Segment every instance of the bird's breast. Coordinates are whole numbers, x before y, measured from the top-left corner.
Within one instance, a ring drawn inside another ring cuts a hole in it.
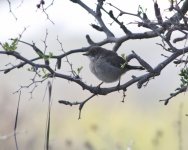
[[[100,80],[104,82],[110,83],[108,82],[114,82],[118,80],[119,80],[120,77],[123,73],[122,69],[119,68],[112,65],[108,62],[104,61],[106,59],[98,59],[94,61],[91,61],[90,64],[90,69],[93,74]]]

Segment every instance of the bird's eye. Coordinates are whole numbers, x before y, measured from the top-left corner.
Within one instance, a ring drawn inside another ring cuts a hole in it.
[[[96,54],[96,50],[95,52],[94,50],[90,52],[91,56],[95,56]]]

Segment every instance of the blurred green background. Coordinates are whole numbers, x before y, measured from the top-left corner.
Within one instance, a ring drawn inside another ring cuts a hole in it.
[[[89,101],[83,108],[81,119],[78,120],[78,106],[71,107],[59,104],[58,100],[62,99],[72,101],[81,101],[90,96],[90,93],[81,89],[78,85],[61,79],[55,79],[53,83],[50,137],[50,149],[59,150],[153,150],[186,150],[188,147],[187,141],[188,119],[186,116],[188,108],[187,99],[187,93],[182,94],[174,98],[170,101],[169,105],[165,106],[158,100],[167,98],[180,84],[180,80],[178,76],[181,66],[176,67],[172,64],[163,70],[160,76],[150,81],[146,87],[138,90],[135,84],[127,90],[126,95],[125,102],[122,104],[122,92],[118,92],[103,96],[97,96]],[[105,37],[102,33],[98,33],[88,25],[96,21],[90,15],[78,6],[73,4],[69,1],[55,1],[53,6],[47,10],[55,25],[52,24],[41,11],[35,9],[38,1],[33,1],[25,0],[21,7],[17,8],[20,1],[12,1],[12,7],[19,20],[15,21],[9,10],[7,2],[0,1],[0,17],[2,20],[0,31],[1,32],[0,41],[4,42],[13,37],[17,37],[22,32],[24,27],[28,27],[22,38],[24,40],[31,43],[33,40],[43,51],[44,45],[42,41],[45,37],[46,28],[49,34],[47,39],[48,51],[61,54],[60,46],[57,41],[57,36],[62,42],[65,51],[82,47],[87,46],[85,35],[89,34],[93,40],[99,41]],[[44,148],[48,101],[46,96],[43,102],[47,81],[39,85],[32,94],[32,100],[30,93],[33,87],[22,90],[19,112],[17,131],[17,137],[19,149],[35,150]],[[28,85],[34,74],[27,71],[28,65],[23,68],[14,70],[7,74],[0,73],[0,150],[6,150],[15,149],[15,144],[13,135],[15,118],[19,94],[11,94],[18,90],[21,85]],[[142,40],[128,41],[124,43],[118,52],[118,54],[124,53],[128,55],[133,50],[152,65],[153,67],[163,60],[162,53],[168,55],[168,53],[161,50],[161,48],[154,43],[161,41],[158,38],[150,40]],[[100,82],[90,73],[88,65],[89,60],[80,54],[76,54],[69,57],[74,69],[83,66],[81,73],[82,80],[89,84],[96,85]],[[121,5],[123,2],[119,0],[115,3],[122,9],[133,12],[137,10],[136,4],[142,3],[143,7],[148,8],[148,12],[153,10],[153,2],[149,0],[143,2],[131,1],[130,5],[136,7],[132,7],[125,5]],[[32,49],[25,45],[19,44],[18,49],[21,54],[26,55],[29,59],[33,54]],[[14,64],[17,60],[9,56],[0,56],[1,69],[10,62]],[[132,71],[122,77],[122,83],[128,81],[132,75],[139,75],[145,72],[140,72]],[[70,74],[70,67],[64,60],[60,72]],[[158,0],[161,8],[168,8],[168,1]],[[115,25],[111,27],[117,36],[123,35]],[[117,83],[112,84],[103,84],[104,88],[118,84]],[[140,31],[134,26],[129,25],[130,28],[138,32]],[[104,46],[109,49],[113,46],[109,44]],[[138,64],[134,60],[131,64]],[[88,3],[95,5],[89,1],[85,1]],[[105,18],[107,22],[111,21]],[[153,13],[149,13],[152,17]]]

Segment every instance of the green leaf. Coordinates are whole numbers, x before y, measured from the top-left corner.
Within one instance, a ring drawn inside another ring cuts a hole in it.
[[[81,71],[83,68],[83,66],[82,66],[78,68],[77,69],[77,74],[79,75]]]
[[[53,53],[51,52],[49,52],[49,58],[53,57]]]
[[[181,68],[179,75],[181,78],[180,77],[181,84],[180,85],[181,87],[186,86],[188,86],[188,68],[183,68],[182,70]]]
[[[121,67],[123,69],[124,69],[127,63],[126,61],[125,63],[121,64],[120,68]]]
[[[121,57],[125,60],[126,60],[126,56],[123,52],[123,54],[121,54]]]
[[[49,57],[47,55],[43,55],[43,57],[45,61],[49,60]]]
[[[10,44],[7,42],[6,41],[3,45],[2,43],[2,46],[5,51],[15,51],[17,48],[18,42],[18,38],[14,38],[16,39],[13,39],[12,43]]]
[[[34,72],[35,70],[33,66],[29,68],[27,68],[27,71]]]
[[[125,67],[127,63],[127,58],[125,54],[123,54],[125,53],[121,54],[121,56],[125,61],[125,63],[121,64],[121,67],[122,69],[125,68]]]

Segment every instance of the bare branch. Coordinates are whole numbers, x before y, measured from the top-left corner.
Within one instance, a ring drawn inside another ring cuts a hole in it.
[[[83,8],[94,17],[95,17],[95,18],[98,22],[100,24],[101,28],[105,33],[107,37],[114,37],[114,35],[107,27],[103,21],[101,17],[102,16],[101,12],[102,4],[103,6],[103,1],[98,2],[96,9],[96,12],[94,11],[85,4],[80,0],[70,0],[75,3],[76,3],[82,7]]]
[[[166,98],[168,99],[160,100],[160,102],[164,102],[164,105],[167,105],[172,98],[184,92],[186,92],[187,88],[188,87],[182,87],[175,90],[178,91],[170,94],[170,97]]]
[[[163,22],[163,20],[161,14],[160,9],[158,5],[157,1],[155,1],[154,4],[155,15],[157,19],[159,24],[162,24]]]
[[[59,100],[59,103],[66,105],[72,106],[75,105],[79,105],[79,115],[78,119],[81,119],[81,114],[83,107],[86,103],[87,102],[92,98],[97,95],[95,94],[93,94],[85,100],[80,102],[75,101],[77,102],[71,102],[63,100]]]

